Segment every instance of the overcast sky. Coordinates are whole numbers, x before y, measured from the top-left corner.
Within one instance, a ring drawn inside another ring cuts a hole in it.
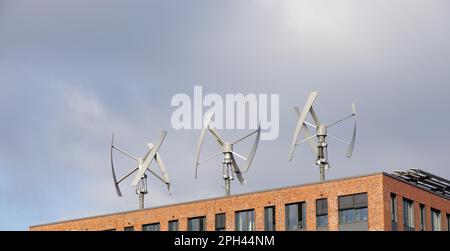
[[[51,1],[0,0],[0,229],[25,230],[31,225],[73,218],[134,209],[139,206],[129,179],[121,185],[124,197],[119,199],[114,192],[109,164],[109,145],[112,132],[116,131],[116,143],[139,156],[146,151],[146,142],[155,141],[162,129],[168,130],[168,135],[160,151],[173,183],[173,195],[169,196],[163,185],[150,177],[146,206],[153,206],[223,195],[220,158],[201,166],[198,180],[194,179],[194,151],[200,131],[196,130],[173,130],[169,120],[175,108],[170,105],[171,97],[179,92],[193,96],[193,85],[202,85],[204,94],[265,93],[280,94],[280,134],[277,140],[262,141],[247,177],[248,185],[232,184],[232,194],[318,181],[319,173],[310,150],[306,145],[297,146],[294,161],[287,160],[290,143],[297,119],[292,106],[303,106],[310,91],[319,90],[316,109],[323,121],[331,121],[349,113],[351,101],[356,103],[359,116],[357,140],[353,159],[345,159],[346,147],[329,139],[332,168],[327,173],[327,179],[401,169],[420,168],[449,179],[450,116],[450,2],[446,0],[314,1],[266,1],[101,1],[97,0]],[[332,133],[346,139],[350,138],[352,125],[350,121],[336,128]],[[133,162],[118,158],[118,173],[123,174],[133,166]],[[233,138],[247,131],[221,132],[228,138]],[[214,147],[212,139],[208,138],[205,153]],[[241,151],[249,151],[245,144]]]

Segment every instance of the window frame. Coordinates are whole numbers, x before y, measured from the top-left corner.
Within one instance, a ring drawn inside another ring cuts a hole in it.
[[[346,195],[338,196],[338,211],[339,225],[355,224],[356,223],[368,222],[369,218],[368,211],[368,195],[367,191],[362,193],[350,194]],[[355,199],[361,196],[365,196],[364,203],[355,203]],[[340,204],[350,204],[352,205],[342,205]],[[350,196],[352,202],[350,203]],[[349,201],[343,201],[347,199]],[[359,215],[359,221],[357,219]],[[350,218],[353,220],[348,220]]]
[[[426,231],[426,206],[423,204],[419,203],[419,230],[422,231]]]
[[[413,230],[415,229],[415,225],[414,218],[415,218],[414,201],[409,199],[405,197],[404,196],[402,200],[403,206],[403,220],[404,230]]]
[[[168,231],[173,231],[179,231],[179,220],[177,219],[173,220],[168,221]],[[171,226],[175,223],[176,223],[176,229],[174,230],[173,229],[171,230]]]
[[[441,210],[430,207],[431,223],[431,230],[434,231],[441,231],[442,229],[442,215]],[[435,218],[433,214],[433,213],[436,213],[438,217],[438,224],[436,229],[436,226]]]
[[[207,231],[207,221],[206,216],[195,216],[197,217],[192,217],[188,218],[187,223],[187,227],[188,231]],[[190,224],[189,223],[194,220],[199,220],[199,225],[198,223],[199,229],[200,230],[195,230],[189,229]],[[204,224],[201,224],[202,223]]]
[[[306,201],[302,201],[298,202],[290,203],[285,204],[285,230],[288,231],[302,231],[306,230],[307,226],[306,213]],[[295,205],[297,206],[297,217],[296,228],[289,228],[289,212],[288,208]],[[298,216],[301,216],[301,220],[300,222],[300,217]]]
[[[255,209],[247,209],[245,210],[235,211],[235,231],[255,231],[256,225],[256,216]],[[242,230],[238,229],[238,220],[239,222],[238,215],[246,213],[245,219],[246,223],[241,226],[246,226],[247,229],[242,228],[240,229]],[[248,223],[253,222],[250,224]],[[250,215],[248,214],[251,213]]]
[[[142,231],[160,231],[160,222],[153,222],[155,223],[143,224],[142,227]],[[157,230],[143,230],[147,227],[150,227],[151,226],[157,226]]]
[[[276,207],[274,206],[268,206],[264,208],[264,231],[276,231]],[[271,220],[272,222],[272,229],[269,229],[268,222],[266,221],[270,220],[268,218],[268,210],[271,210],[272,212],[272,216],[273,216]]]
[[[329,223],[328,220],[328,199],[326,198],[319,198],[321,199],[316,199],[316,228],[328,228]],[[324,225],[320,224],[322,218],[326,220],[325,221],[326,223]],[[320,213],[318,209],[319,208],[319,204],[317,203],[321,203],[321,207],[320,205],[321,211]],[[324,212],[324,203],[325,201],[326,208],[326,212]]]
[[[215,231],[226,231],[226,213],[217,213],[219,214],[215,214]],[[224,217],[223,222],[223,226],[219,226],[218,228],[218,217],[222,217],[222,216]]]

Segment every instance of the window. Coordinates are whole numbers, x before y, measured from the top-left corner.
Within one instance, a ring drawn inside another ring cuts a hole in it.
[[[173,221],[169,221],[168,226],[168,231],[179,231],[179,221],[177,220],[171,220]]]
[[[391,229],[392,231],[396,231],[397,230],[398,216],[397,197],[396,194],[392,193],[390,195],[390,200],[391,218]]]
[[[236,212],[235,215],[235,230],[238,231],[254,231],[255,229],[255,219],[254,210],[247,210],[245,211]]]
[[[142,231],[160,231],[160,223],[154,223],[150,224],[142,225]]]
[[[276,230],[275,211],[275,207],[273,206],[269,207],[265,207],[264,212],[264,223],[265,225],[264,230],[267,231],[274,231]]]
[[[441,231],[441,212],[439,210],[432,208],[431,209],[431,219],[432,231]]]
[[[205,216],[201,216],[201,217],[192,218],[188,219],[188,231],[206,231],[206,218]]]
[[[450,214],[447,214],[447,231],[450,231]]]
[[[222,214],[216,214],[215,219],[215,230],[218,231],[226,231],[226,214],[224,213],[220,213]]]
[[[397,198],[396,194],[392,193],[391,192],[390,198],[391,216],[391,221],[397,223],[398,221],[397,203]]]
[[[410,199],[403,198],[403,218],[404,230],[407,231],[413,231],[414,229],[414,206],[413,201],[409,200]]]
[[[287,204],[285,207],[285,212],[286,230],[288,231],[292,231],[305,230],[306,228],[306,218],[305,213],[306,209],[305,202],[301,202],[299,203]]]
[[[367,193],[358,194],[343,196],[338,197],[339,217],[340,230],[350,230],[354,231],[361,230],[368,230],[368,210]]]
[[[420,231],[425,231],[426,229],[426,218],[425,209],[425,205],[421,204],[419,204],[420,212],[420,224],[419,229],[420,227]]]
[[[328,225],[328,213],[327,200],[326,198],[324,199],[320,199],[316,200],[316,223],[317,229],[326,229]]]
[[[134,226],[127,226],[129,227],[125,227],[124,230],[125,231],[134,231]]]

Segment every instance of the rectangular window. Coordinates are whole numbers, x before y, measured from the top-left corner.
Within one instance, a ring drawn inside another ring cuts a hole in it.
[[[177,220],[171,220],[173,221],[169,221],[168,226],[168,231],[179,231],[179,221]]]
[[[339,219],[339,230],[349,230],[353,231],[364,230],[368,230],[368,208],[367,193],[358,194],[343,196],[338,197]]]
[[[134,226],[127,226],[129,227],[125,227],[124,230],[125,231],[134,231]]]
[[[425,231],[426,229],[426,220],[425,205],[421,204],[419,204],[420,212],[420,231]]]
[[[447,231],[450,231],[450,214],[447,214]]]
[[[150,224],[142,225],[142,231],[160,231],[160,223],[154,223]]]
[[[396,194],[392,193],[391,192],[390,199],[391,217],[391,221],[397,223],[398,221],[397,203],[397,198]]]
[[[264,217],[264,223],[265,225],[264,230],[267,231],[274,231],[276,230],[275,211],[275,207],[273,206],[269,207],[265,207],[264,212],[265,210]]]
[[[206,216],[200,216],[202,217],[197,217],[188,219],[188,231],[206,231]]]
[[[322,230],[323,230],[327,229],[328,225],[328,213],[327,200],[326,198],[324,199],[320,199],[316,200],[316,223],[317,229]]]
[[[438,209],[431,208],[431,219],[432,231],[441,231],[441,214],[440,210],[436,210]]]
[[[235,215],[235,230],[238,231],[254,231],[255,229],[255,215],[254,210],[247,210],[245,211],[236,212]]]
[[[222,214],[216,214],[215,217],[215,230],[218,231],[226,231],[226,214],[224,213],[220,213]]]
[[[407,231],[413,231],[414,229],[414,202],[406,198],[403,198],[403,218],[404,230]]]
[[[391,219],[391,229],[392,231],[396,231],[397,230],[398,216],[397,197],[396,194],[392,193],[390,195],[390,201]]]
[[[301,202],[299,203],[287,204],[285,207],[285,214],[286,230],[289,231],[293,231],[306,230],[306,206],[305,202]]]

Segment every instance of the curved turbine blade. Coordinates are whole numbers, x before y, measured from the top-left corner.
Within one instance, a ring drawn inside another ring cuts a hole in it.
[[[306,139],[307,139],[312,137],[312,134],[310,132],[306,123],[306,121],[305,120],[302,126],[302,131]],[[307,141],[315,155],[316,157],[318,153],[317,147],[317,144],[311,139]],[[294,109],[296,112],[299,117],[301,114],[301,113],[298,107],[294,107]]]
[[[314,111],[313,107],[310,108],[310,113],[313,118],[314,121],[317,127],[318,127],[322,124],[321,123],[316,113],[315,114],[315,109]]]
[[[245,178],[244,178],[242,173],[238,166],[236,161],[234,157],[234,154],[231,154],[231,155],[233,170],[236,175],[238,179],[241,184],[246,184],[246,182]]]
[[[205,137],[206,131],[207,131],[209,126],[209,122],[210,122],[214,113],[210,112],[212,113],[208,113],[204,122],[203,126],[198,143],[197,145],[195,159],[195,178],[199,177],[198,176],[198,170],[200,151]]]
[[[306,124],[304,122],[302,126],[302,131],[306,139],[311,138],[311,139],[307,141],[309,145],[314,153],[316,157],[318,153],[317,145],[313,140],[311,137],[312,137],[312,135],[309,130]]]
[[[120,197],[122,197],[122,193],[121,192],[118,184],[117,179],[114,168],[113,154],[114,138],[114,133],[112,134],[111,147],[110,155],[111,159],[111,165],[113,180],[117,195]]]
[[[138,170],[137,174],[134,178],[132,182],[132,186],[137,186],[141,178],[145,173],[150,165],[151,162],[154,158],[161,145],[165,138],[167,134],[167,131],[162,131],[159,138],[157,142],[153,148],[150,152],[142,165],[142,167]]]
[[[162,178],[165,183],[170,194],[171,194],[171,189],[169,176],[167,172],[167,170],[159,154],[160,153],[156,153],[155,159],[157,163],[157,165],[161,172]]]
[[[355,118],[353,133],[351,142],[347,151],[347,157],[350,158],[352,157],[352,155],[355,143],[356,137],[356,113],[355,104],[352,104],[353,111]]]
[[[316,92],[311,92],[305,105],[302,112],[301,113],[295,130],[294,133],[291,145],[289,156],[289,160],[292,160],[293,155],[297,140],[302,127],[304,123],[306,117],[308,113],[311,109],[314,102],[318,94],[318,92],[314,91]]]
[[[248,170],[251,164],[257,149],[260,139],[261,129],[259,124],[258,126],[257,133],[255,139],[255,140],[250,153],[247,158],[243,171],[244,172],[248,172]]]

